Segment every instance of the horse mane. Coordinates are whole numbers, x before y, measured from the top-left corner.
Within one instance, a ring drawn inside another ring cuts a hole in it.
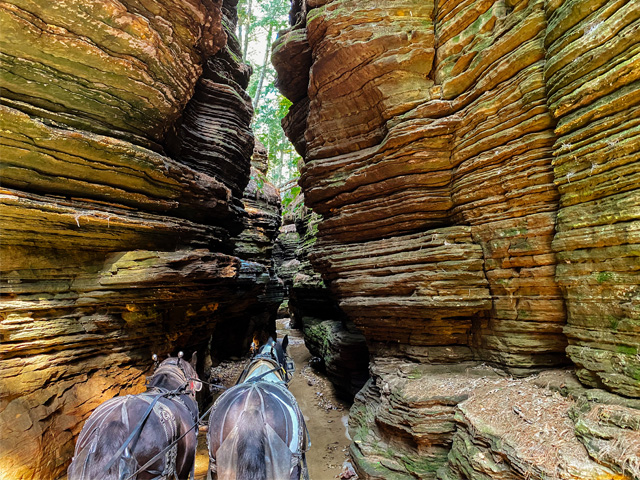
[[[266,448],[265,444],[266,440],[264,422],[260,414],[257,409],[245,410],[240,419],[238,426],[237,454],[239,467],[236,476],[236,480],[266,480],[267,476],[266,467]]]

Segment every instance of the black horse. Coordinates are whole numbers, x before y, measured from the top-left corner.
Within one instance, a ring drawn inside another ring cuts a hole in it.
[[[133,477],[139,480],[156,480],[172,478],[185,479],[193,477],[197,436],[198,408],[194,393],[202,387],[195,370],[196,354],[194,353],[190,362],[183,360],[181,352],[178,357],[170,357],[163,361],[148,380],[147,392],[141,394],[115,397],[102,404],[93,412],[84,425],[77,441],[73,460],[68,469],[68,480],[126,480]],[[176,443],[163,454],[158,455],[174,442]]]
[[[306,468],[305,453],[309,446],[304,419],[295,399],[287,388],[293,366],[286,355],[287,337],[280,344],[270,338],[243,372],[237,384],[225,392],[216,400],[209,421],[208,439],[211,477],[216,480],[297,480],[303,477],[308,479]]]

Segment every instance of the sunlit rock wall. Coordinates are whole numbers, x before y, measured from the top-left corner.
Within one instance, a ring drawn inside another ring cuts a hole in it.
[[[253,148],[250,101],[235,79],[248,76],[246,67],[228,62],[227,38],[233,28],[233,6],[210,0],[126,2],[72,0],[55,2],[13,1],[0,4],[0,49],[2,102],[0,124],[0,221],[2,225],[0,335],[0,479],[48,479],[63,476],[83,421],[98,404],[117,394],[140,391],[149,372],[151,353],[204,350],[219,318],[226,318],[230,309],[256,308],[268,289],[269,277],[267,266],[234,257],[234,240],[243,226],[242,193],[248,181],[250,155]],[[196,132],[206,140],[199,144],[183,132]],[[233,159],[234,169],[219,165],[219,158]]]
[[[548,2],[546,9],[549,25],[545,36],[546,54],[545,74],[549,109],[557,120],[554,165],[555,182],[561,195],[553,247],[557,253],[558,263],[556,278],[565,295],[568,317],[565,332],[569,340],[567,353],[576,366],[579,378],[587,385],[609,389],[626,396],[640,397],[640,32],[640,13],[637,2],[576,1],[572,2]]]
[[[554,279],[555,257],[551,247],[558,199],[551,166],[554,122],[546,106],[544,72],[546,19],[542,1],[509,6],[502,2],[426,2],[377,3],[333,2],[308,10],[306,28],[313,60],[307,92],[310,104],[306,133],[306,162],[301,180],[307,203],[322,215],[314,260],[341,300],[341,305],[366,333],[371,344],[384,342],[383,346],[425,361],[456,361],[480,357],[514,369],[563,363],[566,340],[562,332],[565,316],[561,292]],[[279,50],[305,56],[295,29],[291,41],[282,40],[274,52],[277,67]],[[279,81],[297,77],[284,67]]]
[[[486,361],[519,376],[544,368],[573,365],[582,383],[628,397],[640,397],[639,349],[638,160],[638,51],[640,40],[637,1],[474,0],[386,1],[309,0],[294,2],[291,31],[281,36],[273,51],[281,89],[294,103],[282,126],[306,160],[300,181],[307,205],[322,216],[311,260],[347,314],[364,333],[375,359],[397,357],[420,364]],[[444,461],[452,466],[438,478],[491,478],[489,463],[468,469],[475,453],[504,455],[494,440],[503,427],[486,416],[493,432],[470,439],[466,447],[440,435],[440,424],[420,442],[406,432],[406,422],[421,428],[422,416],[367,416],[360,425],[382,433],[353,442],[352,453],[364,478],[435,478]],[[389,406],[405,412],[422,400],[406,400],[394,381],[375,389],[364,389],[362,401],[384,413]],[[541,478],[548,467],[520,457],[504,472],[505,478],[531,471]],[[455,427],[446,424],[447,432],[460,431],[457,442],[465,442],[478,423],[467,418]],[[448,457],[421,444],[457,448]],[[360,422],[356,409],[352,410],[351,424]],[[380,470],[368,469],[369,463],[385,466]],[[385,377],[374,370],[374,383]],[[590,466],[595,479],[600,469]]]

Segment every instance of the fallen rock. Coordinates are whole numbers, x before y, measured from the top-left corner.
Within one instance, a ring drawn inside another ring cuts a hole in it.
[[[640,478],[640,410],[619,405],[609,405],[585,403],[582,408],[574,408],[570,415],[575,422],[575,431],[577,436],[585,446],[590,456],[597,462],[610,468],[616,472],[630,478],[636,479]]]
[[[463,363],[451,366],[422,364],[394,359],[377,358],[371,365],[372,378],[356,396],[349,418],[349,433],[353,441],[350,452],[360,479],[435,479],[437,470],[448,462],[448,455],[456,428],[454,418],[458,404],[468,398],[479,386],[496,384],[503,381],[492,368],[471,363]]]

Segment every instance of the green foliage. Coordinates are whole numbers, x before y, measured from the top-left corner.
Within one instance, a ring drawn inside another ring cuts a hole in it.
[[[597,281],[598,283],[602,283],[611,281],[614,275],[613,272],[603,271],[604,272],[599,272],[597,275]]]
[[[247,45],[246,61],[253,67],[253,73],[247,91],[254,100],[254,114],[253,125],[256,136],[264,145],[268,151],[269,169],[267,175],[268,180],[280,187],[298,176],[298,165],[300,157],[286,137],[282,129],[281,122],[291,105],[290,101],[281,95],[275,86],[276,73],[270,59],[271,42],[276,39],[276,33],[288,26],[288,13],[291,3],[281,0],[241,0],[238,5],[238,36],[242,45]]]
[[[630,355],[635,355],[639,352],[638,351],[637,347],[633,347],[624,345],[618,345],[616,348],[617,353],[620,353]]]
[[[258,138],[264,145],[268,152],[269,168],[268,177],[271,182],[280,187],[298,176],[298,168],[299,156],[285,135],[280,122],[287,112],[291,102],[277,92],[271,81],[265,93],[265,100],[259,105],[254,114],[254,130]]]
[[[254,175],[251,176],[251,180],[255,181],[258,191],[263,192],[264,190],[264,186],[266,179],[265,175],[261,173],[258,173],[258,174],[254,176]]]
[[[299,186],[295,186],[285,193],[284,197],[282,201],[282,205],[285,209],[286,208],[293,202],[298,195],[300,193],[301,189]]]

